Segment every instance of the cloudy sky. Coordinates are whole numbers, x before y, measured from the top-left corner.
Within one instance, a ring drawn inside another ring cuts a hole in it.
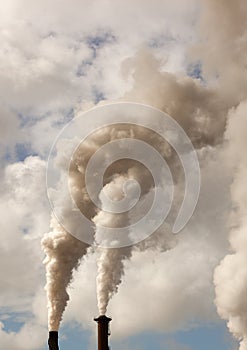
[[[190,221],[168,250],[164,248],[165,237],[158,247],[152,245],[152,240],[141,249],[134,250],[131,258],[126,260],[122,282],[109,304],[108,313],[113,318],[111,339],[112,349],[160,349],[167,348],[177,350],[231,350],[236,349],[247,350],[247,235],[247,191],[246,187],[247,165],[246,151],[247,143],[247,68],[246,64],[247,44],[247,5],[245,0],[135,0],[131,1],[83,0],[10,0],[0,4],[0,68],[0,137],[1,176],[0,307],[0,348],[6,350],[45,350],[47,340],[47,302],[44,288],[46,281],[41,240],[44,234],[50,231],[50,219],[51,211],[46,192],[46,164],[50,149],[59,131],[79,113],[99,104],[118,101],[131,101],[151,105],[169,114],[183,127],[196,148],[201,170],[201,191],[197,207]],[[64,314],[60,334],[60,346],[62,350],[77,349],[95,349],[95,325],[92,318],[98,314],[96,291],[96,254],[90,252],[81,262],[68,289],[70,300]]]

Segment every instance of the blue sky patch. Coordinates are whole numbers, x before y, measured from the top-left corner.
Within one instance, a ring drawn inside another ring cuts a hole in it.
[[[197,79],[199,79],[203,81],[202,70],[202,63],[200,62],[193,62],[195,63],[190,63],[187,68],[187,74],[191,77]]]

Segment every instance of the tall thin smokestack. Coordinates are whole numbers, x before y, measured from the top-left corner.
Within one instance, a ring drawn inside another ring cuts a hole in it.
[[[49,346],[49,350],[59,350],[58,341],[58,332],[56,331],[50,331],[49,334],[48,344]]]
[[[98,350],[109,350],[108,341],[108,336],[110,335],[109,330],[109,323],[112,319],[104,315],[102,315],[97,318],[93,319],[98,323]]]

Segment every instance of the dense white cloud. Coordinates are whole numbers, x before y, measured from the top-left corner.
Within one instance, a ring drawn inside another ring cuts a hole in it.
[[[229,329],[241,339],[246,336],[246,321],[240,310],[246,311],[246,305],[239,296],[247,293],[245,285],[226,295],[227,290],[233,291],[234,275],[241,282],[240,274],[245,274],[244,265],[246,194],[243,190],[246,173],[244,152],[246,127],[244,123],[246,105],[242,103],[239,108],[235,108],[246,96],[246,5],[244,0],[230,1],[161,0],[149,1],[52,1],[10,0],[0,4],[0,65],[1,69],[0,86],[0,126],[2,167],[0,172],[1,186],[0,298],[0,310],[5,314],[12,311],[25,313],[24,326],[16,333],[8,333],[0,326],[0,344],[5,350],[40,349],[44,345],[47,319],[45,294],[43,288],[45,281],[40,240],[44,232],[48,232],[50,211],[46,197],[45,180],[45,158],[58,131],[74,113],[93,105],[103,98],[108,100],[125,99],[151,104],[168,112],[180,122],[198,147],[208,143],[215,147],[203,147],[199,152],[202,175],[202,190],[198,206],[191,222],[177,239],[176,247],[167,252],[134,250],[132,258],[126,264],[124,282],[111,302],[109,311],[114,318],[112,326],[114,336],[121,337],[148,329],[165,331],[191,327],[198,322],[218,322],[213,302],[214,297],[213,270],[228,250],[229,214],[232,206],[230,194],[241,217],[241,222],[233,215],[234,222],[241,227],[230,239],[235,254],[225,258],[217,270],[215,277],[218,310],[221,316],[230,320]],[[64,322],[77,321],[85,328],[95,329],[91,318],[97,314],[95,285],[96,269],[95,254],[90,254],[75,274],[75,279],[70,290],[71,300],[64,316]],[[18,145],[25,145],[24,162],[18,162]],[[233,159],[239,168],[230,192],[230,183],[234,175]],[[224,135],[225,125],[227,125],[227,141],[230,145],[225,155]],[[233,106],[229,126],[226,122],[228,112]],[[29,153],[39,155],[25,158]],[[241,350],[247,350],[243,341]],[[30,334],[34,335],[30,346]],[[185,74],[194,75],[198,78],[189,77]],[[190,68],[198,71],[191,74]]]
[[[247,171],[247,165],[245,152],[246,146],[246,138],[247,122],[246,118],[247,106],[247,101],[243,101],[238,107],[230,112],[228,127],[226,133],[226,138],[229,143],[227,150],[227,159],[233,168],[235,174],[233,183],[231,185],[231,190],[233,201],[233,210],[228,220],[231,228],[230,241],[232,250],[230,254],[225,257],[217,268],[215,274],[216,296],[216,300],[218,311],[222,318],[228,320],[228,327],[233,334],[241,341],[240,349],[245,350],[247,343],[247,336],[246,327],[247,323],[246,316],[247,307],[246,300],[246,293],[247,289],[246,252],[247,247],[246,240],[247,218],[246,214],[247,196],[247,191],[245,186]]]
[[[22,303],[21,299],[35,293],[35,289],[43,273],[40,270],[40,260],[42,257],[40,250],[40,238],[48,225],[48,209],[45,188],[45,163],[36,157],[29,157],[22,163],[17,163],[7,166],[5,170],[5,176],[2,180],[0,207],[2,215],[1,220],[1,279],[2,283],[1,294],[1,306],[7,306]]]
[[[13,106],[45,111],[49,108],[64,108],[75,104],[78,99],[91,99],[95,87],[109,98],[119,96],[124,85],[119,76],[119,67],[123,59],[131,55],[142,45],[164,46],[163,55],[169,55],[169,50],[173,47],[178,51],[193,37],[193,24],[195,20],[195,7],[177,1],[173,3],[157,1],[151,5],[148,1],[123,3],[119,1],[110,4],[106,1],[97,2],[85,1],[59,2],[38,1],[34,3],[30,1],[12,1],[7,4],[1,4],[1,36],[0,65],[5,68],[1,76],[1,97]],[[114,14],[121,13],[121,20]],[[171,40],[174,46],[168,45]]]
[[[29,314],[33,312],[32,300],[35,296],[38,286],[40,289],[44,282],[44,273],[41,268],[42,255],[40,247],[40,239],[48,225],[49,213],[46,196],[45,185],[45,162],[36,157],[29,157],[22,163],[17,163],[9,165],[5,168],[4,175],[1,182],[1,199],[0,203],[1,213],[0,272],[1,285],[0,302],[0,309],[4,312],[28,313]],[[10,348],[12,343],[15,349],[21,349],[19,343],[23,343],[20,339],[24,341],[22,349],[27,349],[29,329],[32,329],[35,337],[39,338],[41,327],[34,319],[29,321],[21,330],[19,334],[10,333],[5,335],[3,328],[1,331],[1,343],[6,349]],[[43,343],[37,341],[38,347]],[[27,316],[28,321],[30,316]]]

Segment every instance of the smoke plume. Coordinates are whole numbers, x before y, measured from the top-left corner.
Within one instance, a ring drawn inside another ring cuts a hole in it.
[[[99,248],[97,263],[98,271],[96,282],[97,282],[97,293],[98,307],[100,315],[106,314],[107,308],[109,301],[114,294],[117,293],[118,287],[122,281],[122,277],[124,273],[124,260],[131,258],[131,248],[126,247],[124,248],[112,248],[114,249]]]
[[[98,268],[96,283],[97,281],[97,291],[98,307],[100,315],[106,314],[108,304],[113,294],[117,292],[119,284],[121,283],[124,272],[124,260],[129,259],[131,255],[132,247],[117,248],[112,247],[112,248],[98,248],[97,268]],[[105,225],[108,227],[112,227],[127,226],[129,222],[127,213],[123,213],[122,215],[116,215],[113,213],[101,211],[92,219],[98,226],[95,237],[96,241],[103,243],[102,240],[107,240],[107,232],[104,236],[104,227],[98,225]],[[121,200],[123,196],[123,187],[128,177],[120,175],[104,187],[103,191],[117,201]],[[104,202],[103,205],[102,209],[104,209]]]
[[[69,296],[66,290],[73,277],[73,271],[79,264],[80,260],[87,251],[87,245],[81,242],[65,231],[53,217],[51,223],[51,231],[45,234],[42,240],[42,247],[46,255],[44,262],[46,269],[46,280],[47,278],[46,288],[48,303],[48,325],[50,331],[57,331],[61,322],[63,313],[69,299]]]

